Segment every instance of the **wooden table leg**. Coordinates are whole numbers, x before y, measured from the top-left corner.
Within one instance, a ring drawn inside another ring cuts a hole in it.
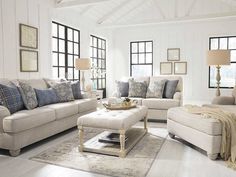
[[[125,130],[120,130],[120,155],[119,156],[123,158],[124,158],[126,154],[125,153]]]
[[[82,126],[80,127],[79,128],[79,152],[83,152],[83,141],[84,131]]]
[[[147,116],[145,116],[144,119],[144,128],[146,132],[148,132],[147,123]]]

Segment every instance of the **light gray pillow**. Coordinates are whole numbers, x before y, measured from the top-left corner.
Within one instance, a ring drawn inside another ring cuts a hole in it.
[[[19,82],[19,89],[24,103],[25,107],[29,110],[36,108],[38,105],[37,97],[35,91],[33,87],[26,82],[20,81]]]
[[[163,98],[166,98],[173,99],[174,93],[175,95],[176,90],[179,80],[167,80],[165,84],[165,86],[163,94]]]
[[[57,97],[59,98],[59,102],[64,102],[73,101],[74,99],[72,88],[70,83],[68,82],[61,82],[63,83],[58,83],[52,86],[52,88],[56,93]]]
[[[167,80],[160,80],[156,81],[150,82],[149,86],[147,90],[146,98],[162,98],[165,85],[165,84]]]
[[[132,79],[130,80],[129,81],[129,97],[139,97],[144,98],[146,97],[147,87],[147,83],[145,82],[139,82],[135,81]]]
[[[119,92],[121,97],[128,97],[129,91],[129,82],[116,81],[117,88],[117,92]]]

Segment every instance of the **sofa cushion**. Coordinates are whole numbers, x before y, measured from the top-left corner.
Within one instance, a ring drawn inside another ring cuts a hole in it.
[[[71,82],[71,86],[74,98],[75,99],[82,99],[82,97],[80,85],[80,81],[74,81],[76,82]]]
[[[118,96],[124,97],[128,97],[129,91],[129,82],[116,81],[117,88],[117,92],[121,95]]]
[[[43,107],[44,108],[38,108],[31,110],[23,110],[4,118],[3,121],[3,128],[5,132],[17,133],[18,132],[26,130],[43,125],[55,120],[56,119],[54,110]]]
[[[38,106],[40,107],[51,104],[58,103],[59,101],[59,100],[54,90],[50,88],[48,89],[35,89],[36,94],[38,102]]]
[[[44,107],[49,108],[55,110],[56,115],[56,119],[61,119],[78,114],[78,106],[73,102],[68,102],[64,103],[59,103],[46,106]]]
[[[61,82],[63,83],[54,84],[56,85],[52,86],[52,88],[56,93],[57,97],[58,97],[60,102],[65,102],[74,100],[74,98],[71,85],[69,82]]]
[[[0,83],[0,105],[4,106],[5,107],[9,110],[11,114],[21,110],[24,108],[24,104],[22,98],[22,97],[18,89],[14,84],[10,82],[5,81]]]
[[[233,90],[232,94],[235,99],[235,106],[236,104],[236,85]]]
[[[172,108],[168,110],[167,117],[169,119],[176,122],[188,127],[192,128],[201,132],[203,132],[210,135],[221,135],[221,125],[219,121],[215,119],[205,119],[200,116],[202,115],[193,114],[189,113],[186,111],[181,107],[177,108]],[[167,122],[168,124],[168,121]]]
[[[147,84],[144,80],[144,82],[139,82],[132,79],[130,80],[129,81],[129,97],[138,97],[145,98],[146,96],[147,88]]]
[[[163,95],[163,98],[167,98],[172,99],[176,91],[176,90],[179,80],[167,80],[165,84]]]
[[[78,108],[78,112],[81,113],[86,112],[92,110],[96,110],[97,108],[97,99],[95,98],[90,98],[86,99],[82,99],[73,101],[72,103],[76,104]]]
[[[146,106],[150,109],[153,109],[166,110],[173,107],[177,107],[180,106],[180,102],[179,100],[169,99],[159,99],[153,98],[149,98],[147,99],[143,99],[142,101],[142,105]]]
[[[35,91],[33,87],[26,82],[19,81],[19,86],[20,86],[19,88],[24,104],[26,108],[30,110],[36,108],[38,104],[38,103]]]
[[[150,79],[150,81],[147,91],[146,98],[162,98],[165,85],[166,81],[167,80],[157,80],[157,81]]]

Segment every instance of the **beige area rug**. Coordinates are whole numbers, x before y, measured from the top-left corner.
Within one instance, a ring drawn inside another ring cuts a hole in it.
[[[111,156],[85,152],[81,153],[78,150],[78,137],[76,136],[57,145],[35,156],[30,158],[32,160],[70,168],[84,171],[106,175],[122,177],[142,177],[146,176],[161,147],[164,142],[165,138],[157,136],[158,130],[154,128],[149,129],[149,133],[144,136],[128,154],[126,158],[122,158]],[[85,132],[85,141],[93,137],[101,132],[101,130],[93,129],[86,129]]]

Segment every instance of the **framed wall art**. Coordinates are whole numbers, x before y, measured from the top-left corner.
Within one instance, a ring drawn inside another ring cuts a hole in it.
[[[23,72],[38,72],[38,52],[36,51],[21,49],[20,52],[20,71]]]
[[[160,62],[160,74],[163,75],[171,75],[172,73],[172,62]]]
[[[187,62],[174,62],[174,74],[179,75],[186,75],[187,73]]]
[[[168,48],[167,51],[167,60],[170,61],[179,61],[180,59],[180,48]]]
[[[38,29],[36,27],[28,26],[30,25],[20,24],[19,29],[20,27],[20,45],[21,47],[25,47],[35,49],[39,48],[38,47]]]

